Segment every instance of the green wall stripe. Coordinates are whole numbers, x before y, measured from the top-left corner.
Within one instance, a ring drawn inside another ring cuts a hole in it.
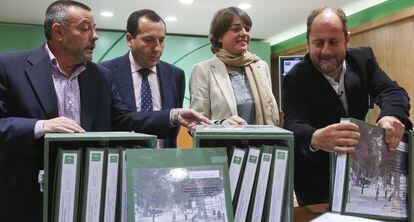
[[[350,16],[349,17],[349,26],[352,27],[370,21],[378,19],[396,12],[410,7],[414,5],[414,1],[412,0],[390,0],[371,7],[365,10],[356,13]]]
[[[120,42],[122,38],[123,40],[126,34],[127,33],[125,33],[124,33],[117,39],[116,40],[103,54],[98,60],[98,63],[102,61],[106,56],[119,42],[119,40]]]
[[[18,26],[18,27],[22,27],[33,26],[42,28],[42,32],[43,30],[43,26],[44,28],[43,24],[36,24],[22,23],[8,22],[0,21],[0,25],[15,27]]]
[[[202,45],[190,51],[182,56],[172,63],[174,65],[175,65],[183,59],[188,56],[194,52],[203,48],[211,44],[212,43],[208,43],[203,45]]]
[[[279,43],[272,46],[271,47],[271,55],[276,54],[282,51],[286,50],[290,48],[293,48],[300,45],[305,43],[306,41],[306,33],[302,33],[302,34],[296,36],[284,41]]]
[[[192,50],[185,54],[174,62],[171,64],[175,65],[186,57],[195,52],[209,45],[211,45],[211,43],[207,43],[207,44],[202,45]],[[184,100],[189,102],[190,100],[191,99],[187,96],[184,96]]]
[[[349,27],[353,27],[369,21],[375,20],[391,14],[404,9],[414,6],[414,0],[390,0],[371,7],[356,13],[352,15],[348,16],[348,23]],[[271,54],[273,55],[281,52],[290,48],[293,48],[306,43],[306,32],[301,34],[284,41],[271,46]]]

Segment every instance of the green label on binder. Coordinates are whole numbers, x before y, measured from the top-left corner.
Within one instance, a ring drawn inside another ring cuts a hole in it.
[[[263,157],[263,161],[268,162],[270,161],[270,155],[266,155],[266,153]]]
[[[100,161],[101,159],[101,154],[97,153],[93,153],[92,156],[92,161],[96,162],[94,161]]]
[[[74,164],[74,156],[65,156],[64,164]]]
[[[277,155],[277,159],[285,159],[285,153],[281,152],[278,152]]]
[[[114,155],[110,157],[110,162],[113,163],[117,163],[118,161],[118,156],[117,156]]]
[[[250,156],[249,158],[249,162],[252,163],[256,163],[257,161],[257,157],[255,156]]]
[[[237,156],[235,156],[233,162],[233,163],[237,164],[241,164],[241,158]]]

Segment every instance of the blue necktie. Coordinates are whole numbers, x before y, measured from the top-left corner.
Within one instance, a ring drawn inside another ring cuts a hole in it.
[[[148,79],[148,76],[151,72],[151,70],[144,68],[142,69],[140,69],[139,72],[142,76],[141,91],[141,111],[153,111],[153,107],[152,100],[151,90]]]

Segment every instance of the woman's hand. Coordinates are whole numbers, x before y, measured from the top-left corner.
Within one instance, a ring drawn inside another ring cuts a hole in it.
[[[222,122],[222,125],[247,125],[247,122],[243,119],[237,115],[234,115],[226,119]]]

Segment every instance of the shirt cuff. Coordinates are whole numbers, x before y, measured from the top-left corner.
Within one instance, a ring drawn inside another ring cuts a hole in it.
[[[320,149],[319,148],[315,148],[310,145],[309,146],[309,150],[312,152],[316,152]]]
[[[172,108],[169,115],[169,119],[170,127],[178,127],[179,125],[178,117],[179,115],[179,109],[175,108],[173,110]]]
[[[38,139],[44,136],[45,134],[43,127],[46,120],[38,120],[35,125],[34,132],[34,138],[37,139]]]

